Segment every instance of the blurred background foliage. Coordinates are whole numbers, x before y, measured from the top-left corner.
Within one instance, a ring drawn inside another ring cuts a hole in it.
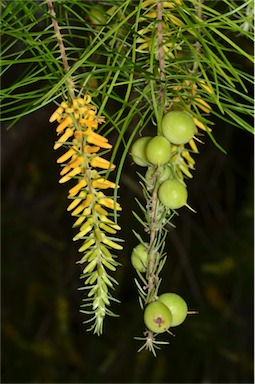
[[[93,382],[112,383],[116,382],[217,383],[253,383],[253,206],[254,144],[252,135],[214,117],[214,137],[227,152],[227,156],[220,152],[208,138],[200,148],[194,177],[189,183],[189,202],[197,213],[182,209],[174,221],[177,229],[170,229],[167,241],[168,262],[162,274],[162,291],[171,289],[184,297],[191,309],[199,310],[199,315],[189,316],[185,323],[175,330],[176,338],[169,336],[169,345],[163,347],[155,359],[149,352],[135,353],[141,345],[133,337],[140,336],[143,322],[134,281],[135,273],[130,262],[130,254],[136,243],[132,230],[141,230],[131,211],[138,209],[133,197],[142,198],[136,171],[141,171],[133,165],[130,156],[126,158],[121,178],[120,199],[123,211],[120,217],[121,235],[125,240],[125,249],[119,254],[122,267],[117,270],[115,277],[119,283],[115,293],[122,303],[113,305],[120,318],[106,318],[104,336],[98,337],[87,332],[82,323],[84,319],[79,310],[82,294],[78,289],[80,269],[75,263],[78,259],[76,244],[71,241],[73,236],[72,219],[66,210],[68,186],[58,185],[59,171],[53,146],[56,136],[47,120],[54,109],[52,103],[20,119],[12,129],[7,131],[8,121],[2,124],[2,345],[2,383],[86,383]],[[17,70],[14,66],[3,82],[11,84]],[[253,68],[244,60],[245,72],[252,74]],[[117,140],[113,131],[108,137],[112,144]],[[18,68],[20,76],[26,68]],[[254,92],[250,86],[250,96]]]

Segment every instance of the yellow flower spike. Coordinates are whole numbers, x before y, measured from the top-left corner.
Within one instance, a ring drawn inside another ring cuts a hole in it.
[[[66,161],[75,154],[78,153],[72,148],[70,148],[67,152],[57,159],[57,163],[61,163]]]
[[[210,113],[211,109],[211,107],[207,102],[200,98],[195,98],[194,100],[194,104],[198,106],[200,109],[206,113]]]
[[[58,107],[56,111],[54,112],[53,113],[50,118],[49,121],[51,123],[58,119],[64,111],[64,108],[62,107]]]
[[[115,188],[116,186],[116,184],[108,180],[102,178],[98,178],[100,179],[94,180],[92,182],[92,186],[95,188],[102,189]]]
[[[69,194],[68,197],[74,197],[81,189],[87,185],[87,183],[85,179],[81,179],[74,187],[69,190]]]
[[[111,163],[107,160],[101,157],[97,156],[93,157],[95,158],[92,158],[91,162],[90,162],[93,167],[105,169],[114,169],[115,167],[115,165]]]
[[[104,237],[102,241],[102,242],[110,247],[115,249],[117,250],[121,250],[124,248],[119,244],[118,244],[115,242],[106,237]]]
[[[108,213],[107,211],[98,204],[95,204],[94,207],[94,211],[98,213],[100,215],[104,215],[105,217]]]
[[[194,139],[191,139],[189,142],[189,144],[192,150],[197,153],[199,152],[195,142]]]
[[[81,173],[81,168],[79,167],[77,167],[75,168],[66,175],[62,177],[59,181],[59,183],[64,183],[70,180],[75,176]]]
[[[122,210],[122,209],[119,203],[115,202],[113,199],[105,197],[106,198],[100,198],[98,201],[99,204],[102,205],[106,206],[107,208],[119,210],[119,211]]]
[[[95,239],[93,238],[91,239],[86,240],[82,246],[78,249],[79,252],[83,252],[85,251],[89,248],[94,244],[95,244]]]
[[[117,232],[116,230],[111,227],[106,225],[107,224],[101,223],[99,223],[99,227],[103,229],[105,231],[111,234],[116,234]]]
[[[73,130],[69,128],[67,128],[65,132],[57,141],[54,146],[54,148],[55,150],[62,146],[69,138],[73,136]]]
[[[73,125],[73,121],[71,116],[67,116],[58,126],[56,129],[57,133],[61,133],[66,127],[71,126]]]

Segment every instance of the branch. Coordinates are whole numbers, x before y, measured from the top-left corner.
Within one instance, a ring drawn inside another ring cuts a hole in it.
[[[60,51],[64,69],[67,74],[69,70],[70,70],[64,44],[58,23],[56,19],[56,15],[54,9],[53,4],[51,0],[47,0],[47,4],[52,21],[52,24],[56,34],[56,36]],[[68,79],[68,84],[72,99],[73,98],[75,98],[74,91],[74,84],[72,79],[71,76]]]

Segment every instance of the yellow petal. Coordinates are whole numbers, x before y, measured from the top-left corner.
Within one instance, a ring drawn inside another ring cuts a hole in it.
[[[98,203],[107,207],[107,208],[119,210],[123,210],[122,209],[119,203],[115,202],[114,200],[110,198],[105,197],[103,198],[98,199]]]
[[[124,248],[119,244],[118,244],[115,242],[111,240],[106,237],[101,241],[105,244],[112,248],[113,248],[117,250],[121,250]]]
[[[57,163],[61,163],[66,161],[75,154],[78,153],[72,148],[69,149],[69,150],[60,157],[57,159]]]
[[[81,173],[81,168],[79,167],[77,167],[75,168],[67,174],[60,179],[59,182],[60,183],[64,183],[68,181],[75,176],[80,173]]]
[[[89,135],[88,137],[87,135],[87,139],[86,139],[88,143],[97,145],[98,146],[102,148],[109,149],[113,148],[112,147],[112,145],[106,142],[101,141],[94,137]]]
[[[94,206],[94,210],[101,215],[107,216],[106,215],[109,213],[104,209],[98,204],[95,204]]]
[[[104,169],[114,169],[115,167],[115,165],[110,163],[109,161],[101,157],[97,156],[95,156],[91,161],[91,165],[94,167],[96,167]]]
[[[64,175],[72,169],[75,168],[83,163],[84,160],[82,156],[80,156],[74,160],[63,168],[60,173],[61,176]]]
[[[90,247],[95,243],[95,239],[93,238],[94,239],[89,239],[85,241],[83,245],[80,247],[78,251],[81,252],[83,252]]]
[[[74,187],[69,190],[69,194],[68,197],[72,197],[76,195],[81,189],[87,185],[87,181],[86,183],[85,179],[81,179]]]
[[[210,113],[211,107],[207,102],[200,98],[195,98],[194,101],[195,104],[202,110],[206,113]]]
[[[55,119],[56,121],[58,117],[62,115],[61,114],[65,111],[64,110],[62,107],[58,107],[56,111],[54,112],[53,113],[50,118],[49,121],[51,123],[55,121]]]
[[[189,142],[189,144],[193,151],[197,153],[199,152],[194,140],[195,139],[191,139]]]
[[[54,149],[56,149],[62,146],[68,139],[69,138],[72,136],[73,136],[73,130],[69,128],[67,128],[65,132],[57,141],[54,146]]]
[[[108,180],[105,180],[104,178],[100,178],[96,180],[93,180],[92,182],[92,186],[95,188],[103,189],[114,188],[116,187],[116,184]]]
[[[111,234],[113,234],[117,233],[117,231],[111,227],[103,223],[99,223],[99,227],[103,229],[105,231]]]
[[[87,153],[95,153],[99,151],[100,147],[98,146],[85,145],[83,148],[84,152]]]
[[[73,124],[73,122],[71,116],[67,116],[58,126],[56,130],[59,134],[60,133],[68,126],[72,126]]]

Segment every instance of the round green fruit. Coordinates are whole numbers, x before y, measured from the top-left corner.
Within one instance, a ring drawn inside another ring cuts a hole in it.
[[[162,204],[166,207],[170,209],[177,209],[182,207],[187,204],[187,199],[188,195],[186,187],[180,182],[174,179],[170,179],[165,181],[160,185],[158,192],[158,197]]]
[[[170,311],[167,307],[166,305],[159,301],[154,301],[147,305],[144,312],[144,322],[146,326],[151,332],[158,333],[162,333],[166,331],[171,326],[172,320],[172,316]]]
[[[144,136],[146,137],[142,137],[135,141],[131,149],[131,155],[133,159],[133,160],[137,165],[144,166],[148,166],[149,164],[149,162],[146,155],[146,148],[148,143],[151,139],[151,137],[150,137]]]
[[[162,121],[162,133],[171,143],[176,144],[185,144],[191,140],[195,133],[195,124],[193,118],[188,114],[184,112],[180,111],[173,111],[164,115]]]
[[[154,136],[148,143],[146,147],[146,154],[147,158],[151,164],[158,165],[162,165],[166,163],[170,160],[171,152],[171,145],[167,139],[165,137],[161,136]]]
[[[182,297],[175,293],[165,293],[161,295],[160,295],[158,300],[162,303],[165,304],[170,311],[172,315],[172,320],[171,327],[174,327],[179,325],[184,322],[187,316],[188,309],[187,305],[185,301]]]
[[[146,247],[142,244],[138,244],[133,250],[131,256],[131,262],[133,266],[137,271],[141,272],[145,272],[147,268],[148,264],[148,253]]]

